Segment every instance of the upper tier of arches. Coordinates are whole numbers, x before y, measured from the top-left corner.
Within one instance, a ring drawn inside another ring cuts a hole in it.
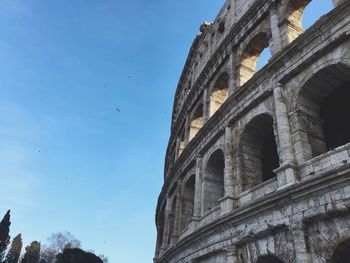
[[[262,19],[258,16],[248,19],[244,15],[239,16],[233,1],[226,1],[223,10],[212,24],[205,24],[202,28],[202,32],[197,38],[193,45],[179,82],[174,101],[172,121],[172,133],[177,133],[179,129],[178,126],[183,124],[183,117],[179,117],[179,114],[189,114],[192,110],[194,102],[193,97],[203,85],[198,83],[204,78],[209,76],[202,76],[206,68],[210,67],[214,63],[213,58],[216,53],[226,44],[228,48],[234,46],[232,53],[225,51],[222,55],[230,56],[230,64],[226,70],[227,75],[229,79],[225,88],[223,94],[216,94],[222,97],[226,97],[248,81],[262,68],[278,53],[292,42],[308,28],[302,24],[310,25],[314,23],[323,15],[330,11],[332,7],[338,5],[338,1],[334,1],[330,0],[322,1],[322,5],[315,5],[322,0],[282,0],[276,5],[274,1],[268,2],[266,11],[267,15],[263,20],[253,27],[249,26],[255,20]],[[213,114],[223,103],[223,99],[216,99],[212,100],[209,96],[205,102],[210,109],[205,109],[206,105],[203,105],[204,109],[204,121],[210,118]],[[215,76],[204,86],[205,93],[210,93],[215,83]],[[220,38],[212,40],[219,32],[219,24],[224,22],[225,25],[224,32]],[[223,41],[230,37],[229,31],[237,29],[236,35],[245,37],[236,37],[229,41]],[[253,6],[259,2],[259,0],[251,1],[252,3],[246,6]],[[239,24],[246,24],[246,27],[234,26]],[[231,29],[226,26],[231,24]],[[320,6],[326,6],[323,8],[317,8]],[[213,73],[217,76],[221,73]],[[250,9],[245,10],[248,14]],[[211,42],[213,46],[210,47]]]
[[[303,21],[307,20],[309,24],[317,20],[323,13],[327,13],[333,7],[332,0],[327,0],[327,6],[323,8],[319,14],[310,18],[309,15],[304,18],[304,13],[318,13],[313,11],[315,7],[313,3],[319,0],[300,0],[296,1],[284,0],[274,4],[268,4],[269,9],[265,11],[269,15],[253,27],[249,28],[248,23],[244,38],[236,38],[232,41],[241,41],[237,43],[232,42],[232,52],[221,55],[225,58],[222,70],[214,71],[205,76],[209,79],[199,87],[195,85],[198,82],[192,73],[185,74],[192,77],[190,83],[185,84],[181,81],[175,96],[175,107],[173,113],[172,133],[169,142],[167,153],[175,158],[167,159],[166,170],[168,170],[175,161],[182,153],[186,147],[197,134],[205,124],[221,107],[229,96],[239,90],[244,88],[245,84],[252,78],[272,59],[276,57],[279,52],[289,45],[300,35],[304,32]],[[205,32],[211,32],[213,25],[207,25]],[[187,63],[185,68],[191,68],[190,64]],[[203,33],[203,37],[207,37],[207,33]],[[298,25],[298,30],[295,31],[296,25]],[[227,13],[233,12],[231,8]],[[182,95],[179,97],[179,90]],[[225,18],[221,17],[221,21]],[[256,0],[255,3],[260,2]]]

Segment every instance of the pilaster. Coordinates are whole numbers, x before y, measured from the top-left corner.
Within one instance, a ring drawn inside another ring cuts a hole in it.
[[[185,148],[187,146],[189,142],[189,138],[190,124],[190,116],[188,112],[186,115],[185,125],[184,130],[185,128],[184,134],[185,132],[184,139],[184,144]]]
[[[274,55],[280,51],[282,47],[282,43],[281,34],[279,27],[279,19],[277,13],[276,7],[275,7],[271,9],[270,13],[270,17],[271,35],[271,39],[270,43],[272,55]]]
[[[203,104],[203,125],[209,120],[210,116],[210,100],[208,94],[208,88],[205,88],[203,94],[202,102]]]
[[[171,236],[171,246],[175,245],[179,236],[180,224],[180,213],[182,198],[181,187],[182,189],[182,182],[180,179],[177,183],[176,192],[176,202],[175,207],[174,224],[174,228],[173,232]]]
[[[225,159],[224,180],[224,190],[225,194],[224,198],[221,199],[221,207],[222,213],[226,213],[232,211],[232,210],[234,206],[234,196],[233,175],[233,166],[232,145],[232,131],[231,127],[226,127],[225,130]]]
[[[307,246],[305,236],[305,228],[303,223],[297,223],[292,225],[292,230],[294,246],[296,255],[295,256],[295,263],[311,263],[313,262],[312,258],[312,254],[307,251]]]
[[[171,200],[169,196],[166,201],[165,216],[164,222],[163,235],[162,244],[160,250],[160,256],[165,252],[168,246],[169,230],[170,219],[171,209]]]
[[[295,183],[297,181],[296,164],[291,137],[291,133],[288,115],[287,107],[285,103],[283,95],[282,84],[278,83],[274,90],[275,114],[276,118],[277,130],[279,142],[279,149],[280,167],[274,171],[277,173],[278,188],[282,188],[291,184]]]
[[[226,248],[227,254],[227,263],[238,263],[237,250],[235,246],[233,246],[231,247],[227,249]]]
[[[196,224],[200,219],[201,218],[202,204],[201,199],[202,201],[202,157],[198,155],[196,161],[196,166],[195,173],[196,171],[195,178],[195,189],[194,208],[194,213],[192,221],[194,225],[192,226],[195,228],[196,228]]]

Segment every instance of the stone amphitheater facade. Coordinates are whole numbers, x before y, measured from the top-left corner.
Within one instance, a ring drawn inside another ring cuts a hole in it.
[[[204,23],[191,48],[176,91],[173,110],[171,133],[165,160],[164,183],[158,201],[156,214],[157,240],[154,262],[159,263],[192,262],[203,263],[284,262],[350,262],[350,0],[333,1],[333,9],[304,31],[301,22],[304,10],[311,0],[227,0],[213,23]],[[262,51],[268,47],[273,55],[263,68],[256,70],[256,63]],[[330,0],[319,0],[321,5]]]

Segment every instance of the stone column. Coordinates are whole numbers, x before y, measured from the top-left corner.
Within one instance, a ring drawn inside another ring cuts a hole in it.
[[[292,225],[292,230],[294,246],[296,255],[295,259],[295,263],[311,263],[313,262],[312,258],[312,254],[307,251],[307,246],[305,236],[304,227],[303,223],[299,223]]]
[[[160,255],[162,255],[166,250],[168,246],[169,231],[169,227],[171,210],[171,200],[169,196],[166,201],[165,216],[164,222],[163,235],[162,244],[160,250]]]
[[[234,204],[234,196],[233,175],[233,163],[232,148],[233,150],[232,141],[232,131],[231,127],[226,127],[225,130],[225,159],[224,180],[224,189],[225,195],[221,200],[221,209],[222,213],[226,213],[232,211],[233,207],[234,207],[233,202]]]
[[[232,83],[231,85],[232,89],[232,93],[239,88],[240,84],[240,64],[239,57],[237,53],[238,52],[236,49],[236,51],[232,53]],[[229,94],[230,96],[230,91]]]
[[[271,38],[270,43],[272,55],[274,55],[280,51],[282,47],[281,32],[280,34],[279,23],[279,19],[277,13],[276,7],[273,7],[270,12],[270,18],[271,34]]]
[[[195,189],[194,208],[194,213],[192,221],[193,227],[194,228],[196,228],[201,217],[202,205],[201,199],[202,195],[202,158],[201,156],[197,156],[196,162],[195,177]]]
[[[186,147],[187,146],[189,142],[189,138],[190,124],[190,115],[188,112],[186,115],[185,125],[184,130],[185,128],[184,134],[185,132],[184,137],[184,147]]]
[[[232,154],[234,162],[233,162],[235,166],[233,168],[233,180],[234,194],[235,202],[234,207],[238,207],[239,205],[239,196],[242,192],[243,191],[242,178],[243,178],[242,171],[241,162],[239,154],[238,138],[240,135],[240,127],[236,126],[232,128],[232,136],[233,140],[231,140],[235,143],[232,143]]]
[[[181,211],[180,213],[182,199],[182,195],[181,191],[182,187],[182,182],[180,179],[177,183],[176,192],[176,200],[175,209],[174,214],[175,212],[174,219],[174,228],[173,233],[171,237],[171,246],[175,245],[179,236],[180,224],[180,217]]]
[[[236,90],[237,86],[236,81],[237,81],[235,77],[236,73],[235,71],[236,65],[236,59],[235,52],[234,54],[231,50],[230,59],[230,71],[228,72],[229,76],[228,85],[228,97]]]
[[[175,158],[174,163],[176,161],[179,155],[180,144],[181,142],[180,138],[178,138],[176,139],[175,154]]]
[[[203,162],[201,168],[203,169],[201,175],[201,187],[200,185],[201,189],[200,188],[201,192],[201,202],[200,200],[201,206],[201,216],[205,213],[204,204],[205,188],[205,184],[206,184],[205,180],[206,180],[205,176],[205,172],[203,171],[205,168],[203,166]]]
[[[233,246],[231,247],[227,249],[226,248],[227,254],[227,263],[238,263],[237,253],[236,248],[237,247]]]
[[[208,87],[204,89],[202,101],[203,105],[203,125],[209,120],[210,116],[210,100],[208,96],[208,88],[210,87]]]
[[[278,83],[274,90],[275,113],[276,119],[278,137],[279,145],[279,149],[280,167],[275,170],[277,174],[278,186],[280,188],[287,186],[296,182],[297,181],[297,177],[295,169],[296,165],[292,142],[291,137],[291,133],[288,115],[287,107],[284,100],[283,95],[282,84]]]

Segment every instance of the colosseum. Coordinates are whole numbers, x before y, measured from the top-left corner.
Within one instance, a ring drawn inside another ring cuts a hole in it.
[[[319,0],[320,5],[330,1],[333,7],[305,31],[302,26],[303,13],[312,0],[227,0],[213,23],[203,23],[192,45],[178,84],[174,101],[171,132],[165,160],[164,183],[158,201],[156,214],[157,236],[155,263],[244,263],[285,262],[350,263],[350,0]],[[257,68],[257,61],[265,49],[271,50],[271,57],[264,67]]]

